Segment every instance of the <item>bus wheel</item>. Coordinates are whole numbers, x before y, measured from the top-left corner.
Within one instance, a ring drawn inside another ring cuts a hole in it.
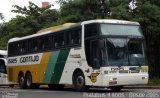
[[[64,85],[58,84],[48,84],[49,89],[56,90],[60,90],[64,88]]]
[[[118,92],[124,87],[122,86],[112,86],[110,87],[113,92]]]
[[[19,85],[21,89],[25,89],[26,88],[26,84],[25,79],[23,74],[19,74],[18,79]]]
[[[26,76],[26,84],[28,89],[31,89],[33,85],[32,84],[32,77],[31,73],[27,73]]]
[[[85,79],[83,73],[79,71],[80,72],[75,73],[73,77],[73,84],[76,90],[79,91],[85,91],[89,89],[89,87],[85,86]]]

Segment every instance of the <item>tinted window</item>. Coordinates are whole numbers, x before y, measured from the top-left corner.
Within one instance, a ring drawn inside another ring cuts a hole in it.
[[[103,35],[125,35],[138,36],[142,36],[141,30],[139,25],[126,25],[118,24],[120,25],[116,24],[101,24],[100,27],[102,34]]]
[[[57,48],[64,47],[64,33],[60,33],[58,34],[54,34],[54,47]]]
[[[8,51],[8,56],[13,56],[31,53],[36,53],[46,51],[51,51],[51,50],[64,48],[73,47],[79,45],[80,45],[81,41],[81,28],[77,27],[79,28],[76,27],[76,28],[69,29],[64,31],[51,33],[51,34],[39,36],[37,37],[27,39],[15,42],[9,43],[8,48],[9,46]]]
[[[42,50],[47,50],[51,49],[51,45],[50,44],[52,41],[52,36],[44,36],[46,37],[41,37],[38,39],[38,43],[39,47],[38,49],[41,51]]]
[[[81,40],[81,31],[79,30],[73,30],[71,33],[71,43],[72,45],[76,45],[80,44]]]
[[[2,73],[6,73],[6,69],[5,64],[3,60],[0,60],[0,72]]]
[[[88,24],[90,25],[85,25],[85,38],[95,36],[99,34],[98,25],[99,24]]]

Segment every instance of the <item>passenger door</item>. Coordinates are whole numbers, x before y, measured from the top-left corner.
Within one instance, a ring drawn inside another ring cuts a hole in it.
[[[90,63],[92,67],[92,72],[90,77],[92,82],[92,85],[101,85],[102,81],[101,82],[102,78],[101,80],[102,76],[100,73],[101,59],[101,49],[99,47],[99,41],[97,40],[92,40],[90,46],[90,53],[91,61],[90,59],[91,63]]]
[[[93,68],[94,69],[100,69],[102,57],[101,50],[99,46],[99,40],[92,40],[90,46],[91,44],[90,48],[91,46],[90,50],[91,54],[90,52],[91,56],[90,54],[91,58],[91,59],[90,62],[91,60],[91,65]]]

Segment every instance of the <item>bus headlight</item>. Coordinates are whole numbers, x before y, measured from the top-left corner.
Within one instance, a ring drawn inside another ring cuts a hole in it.
[[[148,66],[141,66],[141,72],[148,72]]]
[[[117,78],[111,78],[108,80],[113,81],[117,81]]]

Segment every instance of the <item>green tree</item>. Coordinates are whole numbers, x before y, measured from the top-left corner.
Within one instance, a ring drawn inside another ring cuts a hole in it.
[[[146,40],[147,50],[147,54],[149,62],[152,66],[150,68],[152,72],[155,72],[151,74],[155,75],[153,76],[158,76],[160,77],[160,46],[160,30],[159,26],[160,22],[160,2],[157,0],[138,0],[139,4],[138,2],[138,7],[135,13],[135,16],[133,16],[133,20],[139,21],[142,27],[142,29],[144,33]]]
[[[29,2],[29,6],[19,7],[21,6],[16,5],[12,6],[15,8],[11,11],[13,12],[21,14],[20,15],[13,18],[8,22],[3,24],[3,27],[1,29],[0,46],[1,49],[6,49],[7,43],[10,38],[17,37],[22,37],[28,35],[34,34],[35,33],[39,30],[49,26],[55,23],[58,18],[58,14],[59,15],[57,10],[51,9],[49,8],[53,5],[51,5],[47,7],[39,7],[33,3],[31,2]]]
[[[92,19],[100,18],[99,15],[100,12],[97,11],[99,11],[98,9],[100,5],[99,4],[101,3],[98,3],[98,0],[60,0],[59,3],[61,7],[60,8],[60,16],[61,16],[60,20],[64,20],[61,22],[78,22],[87,20]]]
[[[160,38],[160,30],[159,26],[160,22],[160,1],[158,0],[137,0],[137,6],[138,6],[133,12],[129,11],[129,6],[128,8],[129,0],[83,0],[59,0],[59,4],[61,5],[60,9],[61,17],[60,19],[62,23],[65,22],[79,22],[87,20],[95,19],[100,18],[104,15],[104,18],[120,19],[124,20],[137,21],[141,24],[144,36],[145,36],[146,42],[147,58],[149,62],[151,71],[152,71],[152,75],[156,76],[155,75],[160,77]],[[104,1],[103,3],[100,1]]]
[[[3,20],[4,18],[3,14],[1,12],[0,14],[0,20]]]
[[[2,34],[3,23],[0,23],[0,37]],[[2,13],[0,13],[0,20],[2,20],[3,22],[4,18],[4,17]]]
[[[29,6],[27,7],[25,7],[27,6],[21,7],[17,5],[13,5],[14,8],[16,8],[12,10],[12,12],[24,15],[26,18],[26,20],[30,20],[25,24],[28,25],[30,24],[30,28],[31,26],[33,30],[34,28],[34,33],[38,31],[40,29],[41,29],[47,25],[49,25],[51,23],[55,22],[58,18],[58,11],[53,9],[51,10],[50,8],[54,5],[50,5],[46,7],[39,7],[35,4],[33,2],[29,2]]]

